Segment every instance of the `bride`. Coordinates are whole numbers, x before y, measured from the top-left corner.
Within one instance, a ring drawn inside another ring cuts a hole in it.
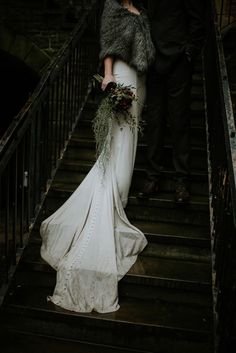
[[[84,180],[67,201],[53,214],[41,224],[40,232],[42,238],[41,257],[57,270],[57,280],[53,295],[47,298],[54,303],[63,308],[78,312],[90,312],[94,310],[100,313],[112,312],[119,309],[118,298],[118,282],[129,270],[136,260],[139,253],[143,250],[147,243],[146,239],[142,232],[130,224],[124,211],[127,201],[134,165],[137,141],[137,129],[131,130],[129,126],[122,124],[122,128],[114,119],[111,134],[110,157],[105,166],[105,171],[100,168],[99,158]],[[101,21],[101,48],[100,57],[104,65],[104,78],[102,84],[104,90],[109,82],[121,83],[126,86],[130,85],[137,98],[132,104],[130,112],[138,120],[141,113],[141,109],[145,96],[145,73],[154,58],[154,49],[151,41],[148,21],[144,9],[134,1],[125,0],[121,1],[113,0],[106,0]]]

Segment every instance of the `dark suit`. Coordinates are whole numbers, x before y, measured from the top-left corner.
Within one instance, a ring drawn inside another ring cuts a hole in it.
[[[176,173],[176,179],[181,180],[188,179],[189,169],[189,156],[190,152],[189,139],[189,115],[192,69],[194,60],[199,53],[203,44],[204,38],[205,10],[204,5],[206,0],[148,0],[148,9],[150,20],[152,37],[156,50],[156,60],[148,75],[147,106],[148,126],[147,130],[148,136],[148,159],[149,163],[147,171],[149,180],[154,180],[158,178],[161,169],[160,164],[163,141],[164,129],[166,118],[168,115],[172,134],[173,144],[173,161]]]

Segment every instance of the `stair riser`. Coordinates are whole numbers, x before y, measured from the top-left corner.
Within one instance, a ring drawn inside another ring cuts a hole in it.
[[[172,281],[163,281],[159,280],[159,286],[145,285],[146,286],[139,285],[135,283],[129,283],[128,280],[122,282],[119,286],[119,294],[121,298],[126,297],[137,298],[145,300],[151,300],[166,301],[178,304],[180,303],[185,304],[190,304],[194,306],[202,307],[210,307],[211,303],[209,300],[210,286],[205,285],[200,285],[200,291],[196,284],[192,284],[188,283],[183,284]]]
[[[165,244],[151,243],[150,241],[142,253],[142,255],[150,257],[171,259],[181,261],[190,261],[204,263],[210,263],[211,258],[210,257],[210,252],[208,248],[207,249],[197,248],[199,247],[184,246],[180,244],[175,244],[177,245],[171,244],[172,245]]]
[[[209,222],[208,213],[194,210],[193,211],[186,209],[185,213],[182,212],[181,208],[162,208],[164,207],[156,208],[141,205],[139,206],[134,205],[130,206],[128,205],[126,209],[126,213],[130,221],[134,220],[138,220],[158,222],[164,222],[181,223],[195,225],[199,225],[208,226]],[[48,197],[45,204],[45,219],[49,216],[54,212],[65,202],[67,198],[57,198],[55,194],[55,198]]]
[[[195,127],[195,126],[191,129],[190,133],[191,143],[192,146],[201,146],[205,144],[206,143],[206,139],[205,126],[203,126]],[[81,123],[76,130],[77,131],[76,136],[76,138],[93,139],[94,135],[91,124],[81,121]],[[166,143],[170,143],[172,139],[171,134],[171,128],[167,125],[166,132],[166,140],[165,138]],[[139,136],[139,142],[146,141],[147,141],[147,137],[145,131],[145,126],[143,132],[144,133]]]
[[[203,91],[202,76],[197,73],[196,73],[194,74],[193,75],[193,83],[191,93],[191,112],[195,113],[204,110],[203,99],[202,94],[203,96]],[[101,90],[98,90],[93,96],[93,97],[90,96],[89,100],[87,102],[82,114],[82,118],[86,117],[86,118],[91,120],[92,119],[97,108],[103,98],[103,94],[100,94]],[[145,108],[144,111],[145,113]]]
[[[65,154],[65,158],[77,161],[77,160],[90,161],[95,161],[95,151],[93,147],[87,148],[81,146],[73,147],[69,146]],[[206,151],[202,150],[192,150],[190,158],[190,168],[196,170],[207,171],[207,160]],[[146,165],[146,147],[145,146],[141,147],[138,147],[136,158],[136,165]],[[173,168],[172,155],[172,149],[169,147],[164,149],[164,155],[165,157],[163,162],[163,166],[169,168]]]
[[[148,244],[142,253],[142,256],[153,259],[162,259],[182,261],[199,263],[206,264],[211,264],[210,250],[209,246],[205,248],[196,247],[183,245],[180,242],[175,244],[170,244],[154,242],[147,236]],[[30,257],[30,262],[38,262],[41,258],[40,253],[41,242],[38,238],[38,242],[30,242],[27,250],[25,250],[26,256]],[[32,261],[32,256],[34,256],[34,260]]]
[[[211,352],[210,349],[209,335],[207,333],[191,332],[172,329],[147,326],[143,326],[121,323],[114,323],[104,320],[100,321],[89,318],[72,316],[64,317],[62,322],[57,314],[53,317],[49,316],[45,313],[18,309],[13,307],[10,313],[14,316],[8,315],[5,321],[5,327],[11,318],[10,325],[13,329],[19,327],[23,330],[26,330],[36,334],[42,334],[63,339],[70,339],[101,344],[112,345],[119,347],[131,348],[148,352],[154,352],[159,353],[163,352],[170,353],[188,353]],[[15,321],[13,325],[11,321]],[[35,319],[37,316],[37,322]]]
[[[183,214],[182,210],[177,208],[175,209],[164,209],[160,207],[158,209],[150,207],[145,207],[147,208],[131,205],[133,206],[128,205],[126,211],[127,216],[131,220],[147,220],[156,222],[160,221],[161,222],[169,222],[189,224],[196,225],[208,225],[209,221],[208,214],[204,212],[200,212],[185,210],[187,211]]]
[[[76,171],[68,170],[62,165],[61,168],[57,173],[55,180],[55,183],[58,183],[66,185],[67,184],[79,185],[83,180],[89,171],[89,168],[86,167],[87,171],[80,170]],[[206,178],[199,178],[199,181],[191,180],[190,185],[192,194],[204,195],[207,196],[209,192],[208,185]],[[135,171],[133,175],[131,187],[131,191],[140,190],[143,188],[146,181],[146,173],[144,172]],[[160,181],[160,190],[163,192],[174,192],[175,188],[175,183],[172,175],[166,176],[168,175],[163,175]]]
[[[195,127],[190,130],[190,142],[192,147],[201,147],[206,145],[206,138],[205,127],[203,128],[202,126],[198,128]],[[168,145],[170,144],[172,145],[173,138],[172,137],[172,131],[170,126],[167,126],[165,132],[166,138],[165,136],[164,143],[164,144]],[[143,136],[142,134],[139,138],[139,142],[146,142],[148,139],[148,137],[146,133],[144,128]]]
[[[159,300],[166,301],[178,304],[190,304],[194,306],[209,307],[212,303],[209,301],[211,288],[210,284],[204,283],[198,283],[166,279],[149,278],[142,277],[138,278],[130,276],[125,276],[119,283],[119,297],[133,298],[145,300]],[[44,270],[47,265],[34,264],[26,263],[22,263],[20,269],[17,273],[15,280],[16,285],[22,286],[34,286],[36,289],[40,282],[41,287],[47,287],[48,295],[52,295],[56,282],[56,273],[52,270],[44,273]],[[26,275],[24,271],[29,268],[30,268]]]
[[[159,244],[165,244],[181,246],[200,247],[198,248],[210,249],[210,242],[208,239],[200,238],[189,237],[179,236],[172,236],[158,235],[152,234],[150,235],[146,235],[149,242],[151,242]]]
[[[16,353],[16,346],[17,348],[17,353],[43,353],[41,352],[50,353],[75,353],[73,352],[81,353],[134,353],[133,350],[122,349],[122,351],[118,348],[114,347],[95,344],[96,345],[91,344],[87,342],[77,342],[70,340],[65,340],[58,338],[47,336],[37,335],[27,332],[22,331],[18,326],[17,331],[11,329],[0,332],[1,348],[3,348],[5,353]],[[144,353],[141,351],[135,351],[138,353]]]
[[[145,233],[145,230],[144,230],[138,226],[138,228],[144,232],[147,239],[149,243],[164,244],[181,246],[185,246],[201,248],[210,250],[210,243],[209,239],[203,236],[198,238],[196,237],[191,237],[183,235],[181,236],[177,235],[175,236],[163,234],[155,234],[155,229],[150,233]],[[35,244],[41,244],[41,238],[38,232],[40,227],[41,222],[45,219],[45,218],[44,214],[38,218],[37,223],[34,228],[36,232],[33,236],[31,235],[30,243],[31,242]]]
[[[190,110],[191,118],[193,114],[199,113],[204,111],[203,96],[202,98],[203,90],[202,79],[202,75],[194,74],[193,77],[193,85],[191,93],[192,93],[191,102],[191,112]],[[97,93],[92,100],[88,101],[83,112],[82,118],[86,117],[85,118],[90,120],[93,118],[97,108],[103,96]],[[145,113],[145,108],[143,112]]]

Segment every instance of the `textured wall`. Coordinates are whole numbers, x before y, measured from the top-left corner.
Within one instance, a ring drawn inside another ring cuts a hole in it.
[[[46,65],[50,59],[57,51],[68,37],[68,35],[81,14],[82,9],[90,4],[90,0],[0,0],[0,49],[8,52],[22,60],[34,70],[39,73],[42,73]]]

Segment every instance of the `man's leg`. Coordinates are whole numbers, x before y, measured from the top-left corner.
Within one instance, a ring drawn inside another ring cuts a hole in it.
[[[190,149],[190,112],[191,92],[192,70],[192,65],[187,60],[185,56],[183,55],[176,64],[174,68],[168,76],[167,84],[168,86],[168,109],[173,142],[173,162],[176,174],[175,176],[176,184],[176,194],[184,194],[182,195],[176,195],[176,201],[181,203],[182,202],[188,201],[189,197],[188,191],[184,190],[188,187],[189,171]]]
[[[161,161],[163,145],[163,141],[165,126],[165,118],[167,110],[167,99],[166,91],[165,78],[161,76],[156,73],[155,69],[151,69],[149,73],[147,80],[147,100],[146,98],[147,108],[146,112],[147,118],[147,126],[146,130],[147,144],[147,165],[146,167],[147,181],[143,189],[138,196],[142,198],[147,197],[154,193],[158,191],[158,182],[160,174],[161,168]]]

